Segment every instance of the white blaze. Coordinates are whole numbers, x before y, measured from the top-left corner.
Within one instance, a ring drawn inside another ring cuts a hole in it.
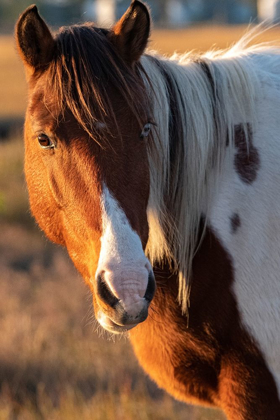
[[[135,313],[141,309],[143,304],[143,298],[147,288],[149,271],[153,271],[150,264],[144,253],[139,235],[132,229],[128,220],[124,212],[115,198],[111,194],[106,185],[104,185],[101,199],[102,221],[102,227],[101,248],[97,271],[98,274],[103,274],[102,276],[115,296],[122,300],[124,307],[130,314]]]

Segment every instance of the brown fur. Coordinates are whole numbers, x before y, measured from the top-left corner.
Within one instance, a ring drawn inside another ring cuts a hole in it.
[[[55,51],[53,59],[43,71],[35,65],[29,81],[29,103],[25,126],[25,138],[26,150],[25,169],[32,211],[38,222],[49,238],[55,242],[66,246],[73,261],[91,288],[97,265],[100,248],[101,222],[100,207],[100,195],[101,183],[105,182],[117,199],[121,202],[132,227],[140,235],[144,247],[147,241],[148,233],[146,210],[149,192],[149,179],[146,147],[140,136],[149,108],[142,80],[138,75],[139,68],[130,69],[117,54],[114,45],[108,40],[106,31],[94,28],[90,25],[62,29],[55,39]],[[32,7],[24,13],[19,20],[17,28],[18,39],[26,38],[28,34],[20,29],[31,19],[37,29],[35,39],[28,41],[36,44],[45,43],[43,38],[45,24]],[[55,150],[41,150],[36,137],[41,133],[47,134],[56,144]],[[130,199],[132,195],[141,204],[140,217],[131,206]],[[95,82],[103,78],[111,81],[108,85]],[[21,49],[22,42],[18,42],[21,54],[25,56],[26,51]],[[137,162],[131,159],[135,152],[138,157]],[[106,124],[102,131],[97,124]],[[78,207],[75,200],[81,195]],[[47,40],[52,46],[53,36]]]
[[[258,150],[254,147],[253,142],[253,136],[251,128],[248,123],[247,131],[247,141],[246,138],[246,134],[243,128],[239,125],[235,125],[235,146],[237,151],[234,162],[236,171],[242,181],[247,184],[250,184],[254,182],[257,176],[258,171],[260,167],[260,160]]]
[[[236,233],[238,229],[241,225],[241,223],[240,216],[236,213],[234,213],[230,219],[231,227],[231,231],[232,233]]]

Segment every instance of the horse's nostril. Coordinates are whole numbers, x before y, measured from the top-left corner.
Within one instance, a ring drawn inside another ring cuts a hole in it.
[[[96,281],[97,293],[100,299],[114,309],[116,307],[120,300],[113,294],[106,282],[102,277],[101,273],[99,276],[98,274]]]
[[[156,285],[154,275],[152,271],[149,274],[148,283],[146,291],[144,297],[148,302],[151,302],[154,296],[156,288]]]
[[[121,309],[125,310],[126,306],[131,304],[126,299],[121,297],[117,297],[112,291],[105,278],[105,271],[101,271],[96,277],[95,285],[96,289],[96,293],[101,301],[102,301],[116,311],[118,308],[119,312]],[[148,305],[151,302],[155,294],[156,286],[154,275],[151,270],[148,277],[148,282],[145,294],[142,298],[139,296],[140,300],[138,303],[139,305],[141,300],[143,301],[141,305],[144,304],[143,297]]]

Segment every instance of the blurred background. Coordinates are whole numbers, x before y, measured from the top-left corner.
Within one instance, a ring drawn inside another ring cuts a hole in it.
[[[22,130],[27,98],[27,92],[24,73],[14,46],[13,29],[18,15],[32,2],[25,0],[0,0],[0,420],[221,420],[226,418],[219,411],[187,406],[178,402],[161,390],[143,373],[134,356],[127,338],[110,337],[97,326],[93,316],[90,294],[72,265],[65,251],[48,242],[37,227],[29,212],[27,192],[24,179]],[[155,25],[149,47],[169,56],[175,50],[182,52],[192,49],[202,52],[213,46],[220,48],[228,47],[244,33],[249,22],[255,24],[265,19],[271,23],[280,21],[280,0],[148,0]],[[38,0],[37,4],[41,13],[54,30],[61,25],[93,20],[100,26],[108,26],[122,15],[130,3],[123,0]],[[280,31],[277,25],[257,41],[280,40]]]
[[[267,18],[275,20],[279,19],[280,7],[280,0],[148,0],[146,3],[150,6],[153,19],[155,25],[165,27],[174,27],[190,25],[195,22],[216,22],[230,24],[240,24]],[[45,17],[46,17],[51,25],[58,26],[68,24],[72,22],[87,20],[93,20],[101,24],[111,23],[117,19],[124,13],[130,2],[129,0],[38,0],[36,3]],[[26,6],[31,3],[27,0],[0,0],[0,31],[10,31],[18,15]]]

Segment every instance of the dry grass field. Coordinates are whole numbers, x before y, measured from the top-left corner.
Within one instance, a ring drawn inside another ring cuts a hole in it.
[[[28,212],[27,194],[23,174],[23,146],[19,135],[7,142],[0,143],[0,341],[0,420],[176,420],[221,420],[225,417],[218,411],[186,406],[176,401],[159,389],[150,381],[137,364],[127,338],[110,338],[96,326],[92,313],[90,296],[64,251],[50,244],[36,228]],[[192,49],[202,51],[215,44],[217,48],[224,48],[239,38],[245,27],[233,27],[229,28],[208,26],[176,31],[154,31],[150,47],[168,55],[175,50],[181,52]],[[26,104],[26,90],[23,70],[16,54],[12,37],[0,37],[0,118],[23,115]],[[274,29],[262,40],[280,40],[280,29]]]

